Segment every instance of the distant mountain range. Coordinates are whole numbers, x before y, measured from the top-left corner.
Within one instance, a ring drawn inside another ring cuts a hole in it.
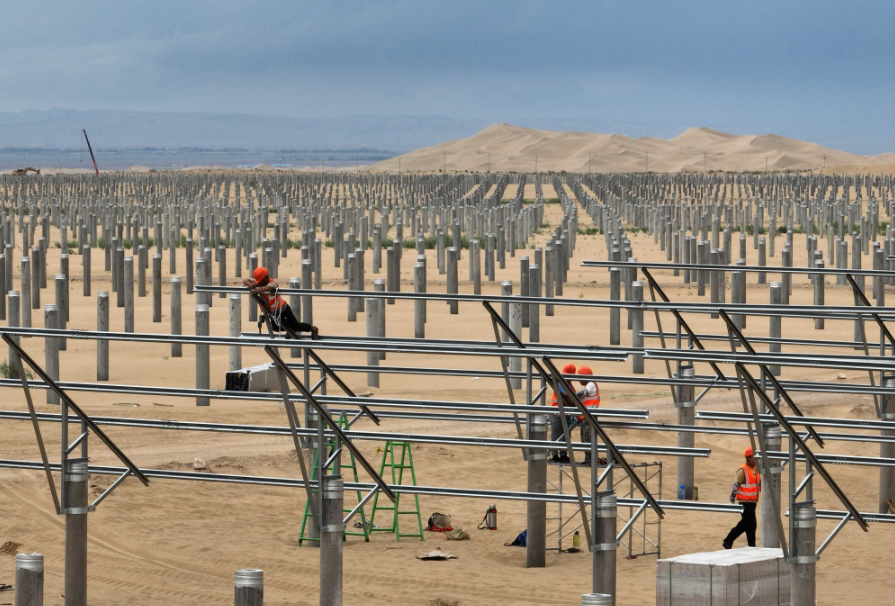
[[[0,149],[79,149],[82,144],[81,128],[86,128],[95,149],[188,148],[212,149],[315,150],[375,149],[401,152],[455,138],[469,136],[489,125],[490,121],[457,119],[437,116],[383,116],[363,115],[332,118],[295,118],[271,115],[100,110],[90,111],[53,109],[44,111],[30,110],[14,113],[0,112]]]

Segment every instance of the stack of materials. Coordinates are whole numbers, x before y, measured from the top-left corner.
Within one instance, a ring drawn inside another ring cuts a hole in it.
[[[790,604],[790,566],[784,561],[782,549],[754,548],[742,548],[684,555],[668,559],[658,560],[656,582],[656,606],[786,606]]]

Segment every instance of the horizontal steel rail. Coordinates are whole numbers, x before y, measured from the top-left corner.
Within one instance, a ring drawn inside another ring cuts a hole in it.
[[[627,261],[605,261],[585,260],[581,262],[581,267],[599,267],[614,268],[631,267],[652,269],[714,271],[741,271],[751,273],[821,274],[828,275],[841,275],[850,274],[854,276],[892,277],[895,272],[887,270],[852,269],[801,267],[768,266],[752,265],[720,265]]]
[[[895,430],[895,422],[891,421],[811,417],[787,416],[786,419],[790,424],[799,426],[848,428],[866,430]],[[696,410],[696,416],[698,420],[733,422],[751,423],[755,420],[751,414],[745,413]],[[776,418],[769,414],[759,415],[760,420],[769,424],[776,424]]]
[[[289,427],[240,425],[211,423],[200,423],[169,420],[141,419],[122,417],[94,417],[92,419],[99,425],[138,427],[166,429],[179,429],[228,433],[251,433],[277,435],[289,435]],[[679,433],[693,433],[723,435],[749,435],[749,430],[737,427],[722,427],[706,425],[680,425],[672,423],[649,423],[601,420],[601,425],[607,428],[641,431],[657,431]],[[512,424],[516,421],[509,415],[478,415],[388,411],[377,410],[377,415],[384,418],[419,419],[458,422],[476,422]],[[867,434],[839,433],[819,433],[822,439],[834,441],[889,443],[895,442],[895,436]],[[17,411],[0,410],[0,420],[30,420],[29,413]],[[56,422],[59,416],[54,413],[37,413],[38,420]],[[329,409],[330,414],[337,416],[341,414],[356,414],[355,410],[341,409]],[[585,444],[578,450],[588,450]]]
[[[329,404],[354,405],[362,404],[411,409],[459,410],[485,412],[536,414],[558,414],[558,408],[552,406],[522,405],[495,403],[465,402],[426,400],[410,400],[391,398],[335,396],[327,395],[314,396],[319,402]],[[69,382],[58,382],[57,385],[68,391],[81,391],[103,393],[118,393],[134,395],[150,395],[187,398],[206,397],[217,399],[264,401],[278,403],[282,403],[282,395],[278,393],[231,391],[187,388],[170,388],[130,385]],[[641,409],[609,409],[594,409],[593,414],[603,417],[648,418],[649,411]],[[21,380],[0,379],[0,386],[21,387]],[[42,381],[28,380],[28,387],[42,389],[48,387]],[[292,393],[289,399],[298,402],[305,402],[301,394]]]
[[[577,496],[573,494],[541,493],[476,489],[397,485],[390,485],[391,490],[396,493],[439,496],[577,504]],[[305,484],[301,480],[286,478],[150,469],[141,469],[146,476],[161,479],[202,481],[294,488],[303,488]],[[742,512],[742,505],[693,501],[659,500],[661,507],[668,510],[709,512],[738,514]],[[43,470],[42,462],[0,459],[0,468],[8,468],[30,470]],[[862,513],[866,521],[873,523],[895,523],[895,514]],[[90,473],[104,475],[121,475],[126,468],[91,465],[89,469]],[[344,489],[366,491],[374,489],[377,485],[372,483],[345,482]],[[644,499],[628,498],[617,498],[618,506],[639,507],[645,503]],[[818,510],[817,515],[821,518],[841,519],[847,512],[831,510]],[[51,469],[59,471],[59,463],[51,463]],[[590,504],[590,495],[583,495],[584,502]],[[316,482],[311,482],[311,486],[316,486]]]
[[[668,311],[675,310],[685,313],[715,314],[720,310],[742,315],[842,319],[858,319],[857,309],[869,309],[863,306],[827,306],[713,303],[609,300],[552,298],[540,297],[438,293],[421,293],[390,291],[315,290],[280,288],[277,292],[282,295],[298,295],[315,297],[362,298],[380,298],[410,300],[427,300],[451,302],[483,302],[605,308],[640,309],[647,311]],[[196,285],[195,291],[249,295],[249,289],[238,287],[202,286]],[[895,307],[875,307],[862,315],[866,316],[871,313],[884,314],[884,319],[895,320]]]
[[[401,485],[389,485],[393,493],[508,500],[568,503],[577,504],[577,497],[573,494],[539,493],[481,489]],[[229,474],[150,469],[141,469],[148,477],[152,478],[260,485],[289,488],[304,488],[304,483],[301,479]],[[690,501],[659,500],[660,505],[667,509],[725,513],[740,513],[743,507],[736,505]],[[43,464],[39,462],[0,459],[0,468],[10,468],[32,470],[43,470]],[[119,475],[124,472],[124,468],[90,465],[89,473],[107,475]],[[345,491],[368,491],[374,489],[377,485],[373,483],[344,482]],[[618,498],[618,505],[638,507],[644,503],[644,499],[628,498]],[[51,469],[58,471],[59,463],[51,463]],[[584,494],[585,503],[590,503],[590,497]],[[311,486],[316,488],[316,481],[310,481]]]
[[[543,441],[467,436],[451,436],[431,434],[414,434],[394,432],[374,432],[352,430],[348,434],[352,439],[385,441],[385,440],[460,446],[476,446],[522,448],[541,450],[555,450],[558,443],[548,440]],[[290,427],[191,422],[170,420],[134,419],[115,417],[90,417],[99,425],[155,429],[258,434],[290,436],[291,432]],[[710,456],[711,450],[706,448],[662,447],[646,445],[620,445],[616,446],[626,454],[658,456],[680,456],[706,458]],[[61,422],[61,415],[53,413],[39,413],[38,420],[50,422]],[[0,418],[18,418],[23,421],[31,418],[27,413],[9,414],[13,411],[0,411]],[[300,435],[312,437],[317,435],[317,428],[299,428],[295,431]],[[573,442],[573,449],[580,451],[590,451],[590,442]],[[325,430],[325,435],[332,435],[331,430]]]
[[[447,341],[443,345],[437,340],[337,337],[321,338],[317,340],[273,338],[269,336],[237,337],[187,335],[171,335],[151,333],[135,333],[70,329],[18,328],[0,327],[0,335],[4,334],[28,337],[43,337],[124,342],[144,342],[193,344],[223,346],[264,347],[269,345],[282,348],[362,351],[380,351],[400,353],[426,353],[436,355],[467,355],[497,357],[557,356],[620,362],[627,360],[626,350],[619,348],[606,348],[591,346],[557,346],[534,344],[522,350],[509,343],[499,347],[492,341]]]
[[[575,381],[586,380],[604,383],[668,386],[714,387],[735,389],[739,387],[735,379],[720,379],[713,375],[696,375],[692,378],[676,377],[669,378],[665,377],[618,376],[610,375],[579,375],[563,375],[566,379]],[[374,372],[389,374],[478,377],[505,380],[503,371],[491,371],[471,369],[452,369],[448,368],[333,364],[328,367],[334,371],[363,373]],[[871,395],[895,395],[895,387],[889,388],[878,385],[832,382],[822,382],[791,380],[779,380],[780,384],[789,391],[825,393],[841,393]],[[506,371],[511,378],[526,379],[527,373],[523,371]],[[303,368],[303,363],[291,363],[290,368],[298,369]],[[315,371],[319,371],[319,367],[311,363],[310,368]]]
[[[518,347],[511,343],[495,346],[492,341],[450,341],[441,346],[438,340],[405,340],[335,337],[316,340],[273,339],[269,337],[228,337],[99,331],[34,328],[14,328],[0,327],[0,334],[41,337],[72,338],[76,339],[218,345],[225,346],[273,346],[286,348],[364,351],[386,351],[400,353],[422,353],[452,355],[470,355],[500,357],[551,357],[593,359],[608,361],[625,361],[630,354],[641,354],[650,359],[701,362],[759,364],[802,367],[845,369],[871,371],[895,371],[895,358],[881,356],[836,356],[824,354],[774,353],[736,353],[720,350],[679,350],[656,348],[582,346],[578,348],[526,343],[524,347]]]
[[[748,336],[749,342],[754,343],[774,344],[811,347],[829,347],[855,349],[863,349],[865,343],[857,341],[826,340],[810,339],[775,338],[769,337]],[[677,339],[677,333],[666,332],[662,333],[655,331],[641,331],[640,335],[646,338],[656,338]],[[726,334],[695,334],[700,341],[718,341],[729,342],[730,336]],[[880,342],[868,342],[867,347],[871,350],[879,350]],[[891,352],[893,348],[892,344],[883,343],[886,352]],[[686,341],[687,335],[682,333],[682,339]]]

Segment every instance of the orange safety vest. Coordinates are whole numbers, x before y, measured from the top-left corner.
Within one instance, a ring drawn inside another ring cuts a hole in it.
[[[757,469],[753,471],[748,465],[744,464],[740,468],[744,470],[746,478],[745,484],[740,484],[737,489],[736,496],[737,500],[743,502],[757,502],[759,498],[761,486],[761,477]]]
[[[278,295],[276,289],[273,293],[269,292],[260,293],[265,297],[268,306],[271,311],[275,311],[284,305],[285,305],[285,301]],[[278,290],[278,284],[271,280],[270,283],[274,285]]]
[[[597,386],[597,392],[595,396],[586,396],[581,399],[582,403],[587,407],[600,407],[600,400],[599,389]],[[578,418],[579,421],[583,421],[584,416],[580,415]]]

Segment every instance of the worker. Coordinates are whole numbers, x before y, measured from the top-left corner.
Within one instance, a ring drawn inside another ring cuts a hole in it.
[[[731,549],[735,540],[745,532],[749,547],[756,547],[755,535],[757,526],[756,513],[756,507],[759,499],[761,487],[761,478],[755,464],[753,447],[746,447],[744,454],[746,462],[737,470],[736,478],[730,498],[730,502],[738,501],[742,506],[741,520],[729,533],[722,543],[724,549]]]
[[[562,422],[558,413],[550,416],[551,435],[550,437],[551,441],[556,441],[563,436]],[[565,463],[569,462],[568,454],[565,451],[554,451],[552,459],[554,462]],[[562,375],[576,375],[576,368],[575,364],[569,363],[562,368]],[[566,415],[566,422],[567,426],[571,426],[575,421],[575,416],[571,415]],[[554,392],[551,398],[551,406],[558,406],[557,394]],[[564,406],[568,406],[570,403],[564,402]]]
[[[288,329],[294,332],[310,332],[313,340],[318,338],[318,328],[307,323],[299,322],[290,307],[278,293],[279,287],[277,283],[270,279],[268,270],[262,266],[253,271],[253,277],[243,281],[243,285],[251,289],[251,294],[260,296],[267,305],[271,324],[274,331],[279,332]]]
[[[596,408],[600,406],[600,398],[599,389],[595,383],[589,379],[585,379],[580,382],[582,390],[577,393],[579,399],[585,407]],[[584,415],[579,415],[578,420],[581,425],[581,441],[589,444],[591,440],[591,428],[589,423],[584,423]],[[588,376],[593,375],[592,369],[587,366],[580,366],[577,371],[578,375]],[[584,459],[584,464],[590,464],[590,450]]]

